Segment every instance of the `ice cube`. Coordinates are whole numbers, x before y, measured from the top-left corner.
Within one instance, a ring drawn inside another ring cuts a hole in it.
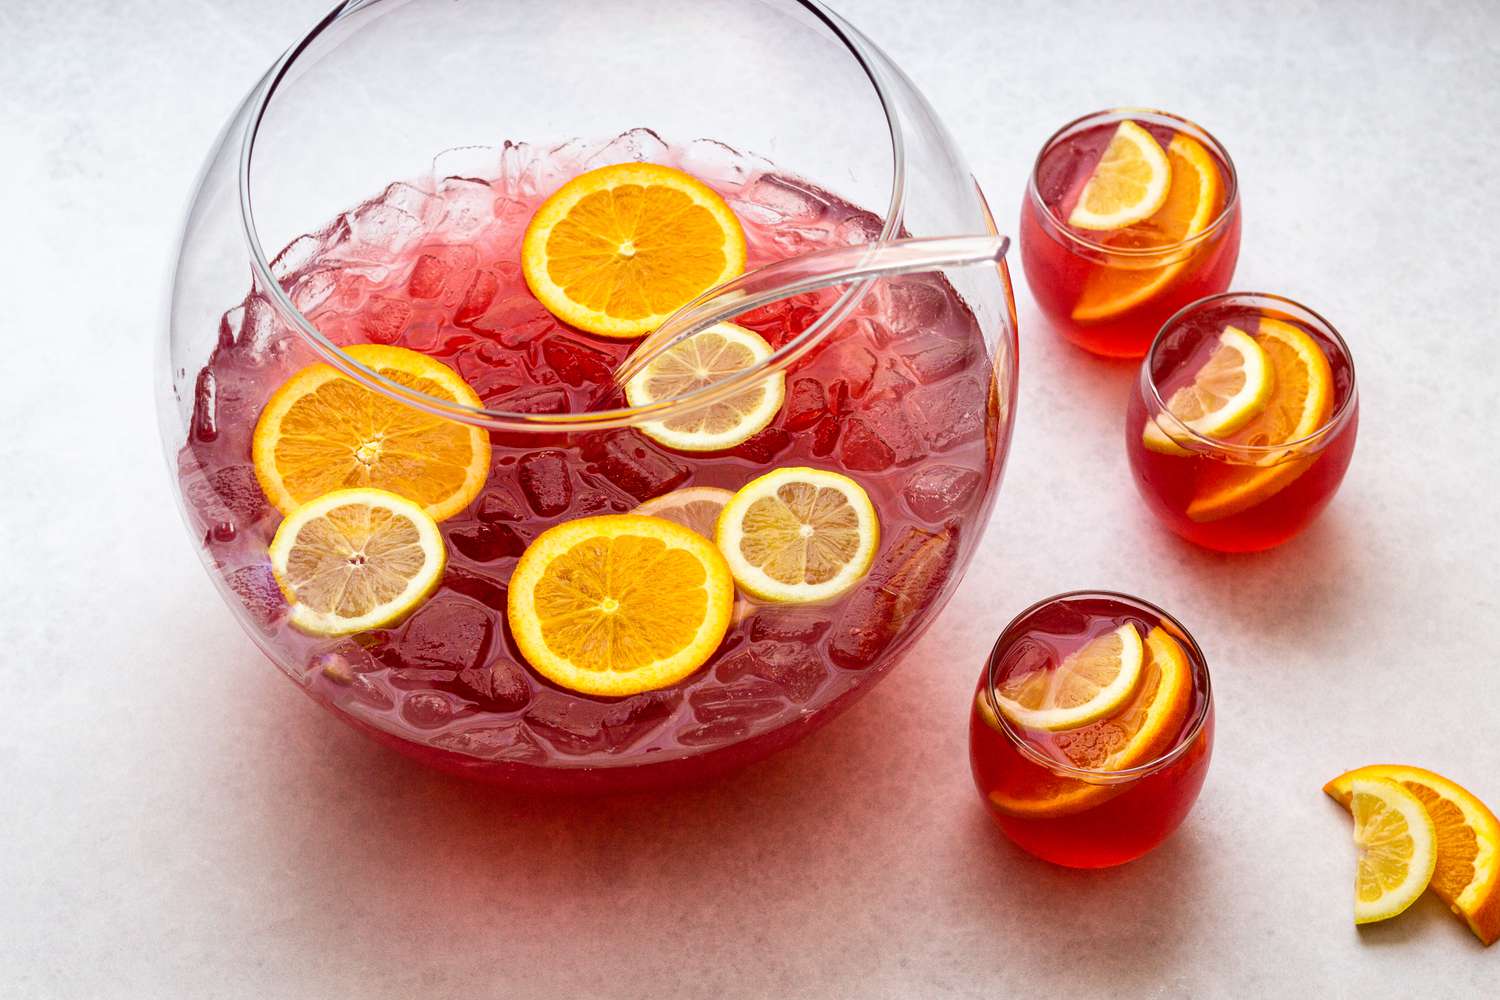
[[[927,334],[918,336],[903,343],[897,352],[908,371],[921,383],[934,383],[963,371],[973,361],[977,343],[970,339],[959,339],[940,334]]]
[[[463,298],[454,315],[454,322],[460,325],[469,325],[484,315],[489,309],[498,291],[498,279],[492,270],[479,270],[473,276]]]
[[[596,472],[612,485],[638,502],[666,493],[687,481],[692,472],[689,467],[633,430],[624,430],[590,435],[583,444],[583,456],[590,465],[590,471]]]
[[[388,345],[397,343],[411,318],[412,310],[410,303],[404,300],[378,295],[372,298],[361,315],[358,325],[361,333],[369,342]]]
[[[816,378],[800,377],[792,380],[786,397],[785,410],[785,425],[788,430],[797,431],[806,429],[816,424],[827,411],[827,397],[823,386]]]
[[[794,703],[803,704],[815,694],[827,678],[828,668],[810,641],[763,641],[754,641],[749,647],[735,652],[724,658],[716,669],[715,676],[720,682],[733,683],[748,675],[774,685],[777,691]]]
[[[449,177],[440,182],[438,190],[444,204],[444,216],[441,226],[445,233],[461,238],[475,233],[487,226],[494,220],[496,193],[489,183],[471,178]]]
[[[225,583],[239,599],[252,623],[264,634],[269,636],[274,634],[276,624],[287,612],[286,601],[274,578],[269,563],[257,563],[240,567],[225,575]]]
[[[827,416],[815,427],[812,449],[814,455],[821,458],[830,455],[837,445],[844,424],[839,418],[832,416]]]
[[[897,338],[940,329],[952,306],[953,294],[945,282],[920,276],[906,276],[889,281],[889,306],[884,316],[885,324]]]
[[[559,328],[556,321],[537,300],[528,295],[514,295],[491,303],[483,313],[466,321],[466,325],[473,329],[495,336],[504,347],[512,349],[526,346],[556,333]]]
[[[481,522],[490,524],[521,521],[524,517],[524,503],[511,489],[504,485],[491,485],[480,497],[477,508],[477,517]]]
[[[588,384],[613,383],[614,359],[610,354],[565,336],[550,336],[543,342],[542,351],[545,361],[563,382],[576,388]]]
[[[847,423],[842,443],[841,456],[844,465],[855,471],[877,472],[885,470],[895,463],[896,457],[894,451],[860,418],[851,418]]]
[[[456,683],[458,691],[475,701],[483,710],[502,713],[518,711],[526,706],[531,697],[531,686],[525,671],[511,660],[502,658],[482,667],[465,670],[458,675]]]
[[[828,630],[827,612],[823,609],[801,609],[772,606],[765,606],[756,609],[749,622],[749,635],[752,642],[769,641],[785,643],[800,643],[810,647]]]
[[[756,161],[737,150],[717,140],[697,139],[683,148],[679,158],[679,165],[688,173],[706,183],[723,188],[736,189],[742,186],[754,168]]]
[[[434,194],[406,182],[394,182],[386,188],[379,199],[382,204],[418,221],[425,228],[431,228],[445,215],[445,207],[441,198]]]
[[[451,565],[450,563],[445,573],[442,584],[445,589],[464,595],[485,606],[504,614],[506,607],[506,587],[500,582],[488,576]]]
[[[404,210],[398,204],[388,204],[378,199],[365,204],[345,215],[349,238],[336,247],[332,255],[337,259],[366,263],[389,264],[413,243],[425,234],[426,228],[420,218]]]
[[[980,436],[983,432],[987,407],[987,395],[984,382],[972,376],[964,376],[914,390],[906,398],[907,407],[923,430],[924,436],[934,450],[942,451]]]
[[[477,256],[473,247],[464,245],[431,246],[418,256],[407,282],[407,292],[413,299],[437,299],[443,297],[446,290],[453,298],[466,290],[470,280],[467,272],[477,264]],[[450,283],[456,287],[450,291]]]
[[[808,183],[780,174],[763,174],[741,190],[737,197],[736,208],[741,210],[754,221],[779,226],[788,222],[805,224],[819,221],[827,214],[829,203],[826,193]]]
[[[250,464],[234,464],[206,470],[196,456],[185,450],[179,459],[184,495],[188,505],[198,516],[205,528],[226,522],[241,530],[268,514],[270,509]]]
[[[669,690],[647,692],[612,702],[601,702],[550,689],[539,690],[524,716],[532,731],[562,753],[573,755],[619,752],[636,743],[658,728],[675,713],[681,702],[681,692]]]
[[[525,550],[527,542],[511,525],[479,522],[471,525],[452,529],[448,534],[448,540],[459,553],[476,562],[491,562],[509,558],[518,558]]]
[[[400,712],[402,718],[409,724],[418,728],[439,728],[451,720],[454,714],[453,706],[446,697],[436,692],[428,691],[420,691],[406,695],[402,702]]]
[[[856,209],[834,227],[834,241],[851,245],[859,245],[877,241],[883,229],[883,222],[880,217],[871,212]]]
[[[348,688],[354,699],[369,707],[378,711],[390,711],[396,703],[389,689],[372,675],[364,674],[356,674]]]
[[[919,468],[909,479],[902,493],[907,505],[919,518],[934,523],[943,522],[968,503],[975,493],[981,477],[977,471],[944,464],[934,464]]]
[[[206,367],[200,370],[195,381],[193,409],[190,424],[190,436],[195,442],[212,442],[218,437],[217,416],[217,382],[215,374],[211,368]]]
[[[566,511],[572,502],[572,487],[566,455],[561,451],[549,450],[532,453],[522,457],[518,463],[517,480],[532,510],[538,515],[544,517],[554,517]]]
[[[787,706],[778,686],[764,681],[750,679],[723,686],[712,686],[693,692],[688,698],[696,720],[709,723],[732,719],[751,722],[776,715]]]
[[[621,134],[584,158],[583,165],[590,169],[602,166],[631,162],[666,163],[672,151],[661,138],[650,129],[638,127]]]
[[[768,464],[791,444],[791,436],[784,430],[773,425],[756,434],[732,450],[732,454],[758,464]]]
[[[491,612],[483,606],[463,597],[440,595],[430,600],[416,612],[401,631],[399,639],[380,653],[382,660],[401,669],[453,671],[454,675],[483,663],[492,645],[494,626]]]
[[[468,756],[489,760],[513,761],[538,765],[546,760],[546,753],[519,719],[502,725],[485,725],[444,732],[434,737],[432,741],[434,745]]]
[[[872,570],[868,579],[849,597],[828,641],[829,656],[840,666],[850,669],[862,669],[872,665],[937,598],[947,581],[957,553],[958,527],[955,521],[936,532],[910,527],[891,545]]]

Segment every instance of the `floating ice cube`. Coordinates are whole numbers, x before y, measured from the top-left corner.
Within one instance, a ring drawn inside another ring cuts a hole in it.
[[[405,669],[450,671],[455,674],[479,666],[488,654],[493,639],[494,625],[490,610],[462,597],[441,595],[424,604],[402,629],[399,641],[382,651],[381,658],[390,665]]]
[[[974,470],[941,463],[920,467],[909,479],[903,491],[907,506],[919,517],[929,522],[940,523],[954,515],[973,498],[980,480],[980,474]]]
[[[820,220],[827,214],[829,203],[826,193],[806,183],[781,174],[763,174],[739,191],[734,205],[754,221],[778,226],[790,223],[812,224]]]
[[[652,130],[645,128],[634,128],[616,137],[583,157],[582,165],[587,169],[627,162],[667,163],[671,153],[670,147]]]
[[[601,702],[549,689],[539,690],[524,717],[533,732],[562,753],[576,755],[600,752],[619,752],[636,743],[658,728],[675,712],[681,701],[681,693],[668,690],[648,692],[613,702]]]
[[[942,451],[980,436],[983,431],[987,405],[986,385],[974,376],[964,376],[914,390],[905,398],[908,408],[922,428],[926,438],[934,450]]]
[[[820,632],[828,627],[826,620],[819,622],[820,629],[813,628],[810,623],[804,623],[799,637],[794,639],[789,636],[795,630],[787,624],[791,619],[783,619],[778,626],[769,621],[761,625],[762,631],[778,631],[788,637],[786,641],[768,639],[755,641],[747,648],[735,652],[724,658],[715,671],[716,678],[727,683],[733,683],[748,675],[769,683],[779,693],[794,703],[801,704],[807,702],[827,679],[828,668],[812,644]],[[764,609],[756,613],[754,621],[766,614]]]
[[[225,576],[225,581],[229,588],[239,599],[253,624],[267,636],[274,634],[276,624],[287,612],[286,601],[275,580],[268,563],[258,563],[237,568]]]
[[[518,558],[525,550],[527,542],[511,525],[479,522],[474,524],[452,529],[448,534],[449,543],[465,557],[476,562],[492,562],[509,558]]]
[[[973,362],[976,349],[976,342],[969,338],[957,338],[939,333],[920,335],[901,343],[897,349],[897,354],[908,371],[921,383],[932,383],[962,372]]]
[[[591,469],[613,486],[637,501],[643,501],[668,492],[687,481],[692,471],[688,466],[632,429],[591,435],[584,443],[583,454]]]
[[[513,712],[523,709],[531,699],[531,685],[524,670],[510,659],[499,659],[485,666],[463,671],[457,677],[457,689],[475,702],[484,710],[494,712]]]
[[[427,690],[406,694],[402,702],[400,712],[402,718],[409,724],[418,728],[439,728],[447,723],[453,718],[454,712],[453,706],[444,695]]]
[[[837,665],[850,669],[868,668],[936,599],[948,579],[957,551],[958,526],[955,522],[934,533],[918,528],[908,528],[877,562],[866,581],[853,592],[832,630],[828,645],[829,656]]]
[[[522,457],[518,463],[517,480],[528,503],[536,514],[543,517],[553,517],[566,511],[572,502],[572,486],[566,457],[562,451],[550,450],[531,453]]]

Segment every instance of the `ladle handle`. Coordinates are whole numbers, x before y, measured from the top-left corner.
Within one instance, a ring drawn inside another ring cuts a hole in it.
[[[655,357],[681,341],[717,323],[790,296],[831,286],[882,277],[999,262],[1008,250],[1009,238],[1002,236],[967,236],[912,239],[831,248],[793,257],[757,268],[704,293],[675,312],[641,342],[616,372],[616,381],[623,385],[645,368]]]

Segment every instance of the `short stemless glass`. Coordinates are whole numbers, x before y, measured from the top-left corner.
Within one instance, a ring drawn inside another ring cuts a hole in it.
[[[1023,202],[1019,242],[1025,274],[1038,307],[1060,334],[1086,351],[1109,357],[1140,358],[1163,322],[1188,302],[1226,290],[1231,280],[1240,248],[1240,201],[1236,169],[1222,145],[1201,127],[1180,117],[1148,109],[1119,109],[1089,114],[1062,127],[1044,145],[1033,168]],[[1116,132],[1127,121],[1141,127],[1165,149],[1173,178],[1165,203],[1149,218],[1112,231],[1086,230],[1068,223],[1084,186]]]
[[[1344,477],[1354,450],[1358,421],[1358,395],[1353,362],[1347,345],[1327,319],[1290,299],[1263,293],[1228,293],[1196,302],[1166,322],[1145,360],[1126,412],[1126,446],[1136,485],[1149,507],[1166,526],[1187,540],[1225,553],[1257,551],[1277,546],[1298,534],[1327,506]],[[1168,405],[1177,391],[1191,385],[1230,328],[1249,334],[1265,347],[1276,391],[1249,423],[1223,436],[1205,436],[1174,415]]]
[[[1098,868],[1126,863],[1154,849],[1179,827],[1201,790],[1211,758],[1214,716],[1208,669],[1201,649],[1182,625],[1163,610],[1137,598],[1118,593],[1078,591],[1050,597],[1021,612],[1000,635],[980,676],[970,723],[971,766],[978,791],[1002,831],[1020,848],[1046,861],[1069,867]],[[1039,670],[1054,670],[1085,646],[1127,626],[1139,636],[1142,653],[1140,678],[1120,706],[1098,721],[1065,731],[1038,730],[1015,722],[1002,707],[1004,694]]]

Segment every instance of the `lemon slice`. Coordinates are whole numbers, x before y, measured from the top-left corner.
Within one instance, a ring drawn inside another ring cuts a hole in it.
[[[1355,923],[1361,924],[1390,919],[1407,909],[1427,887],[1435,869],[1437,852],[1435,827],[1420,799],[1396,781],[1384,778],[1357,778],[1352,781],[1351,809],[1355,823],[1354,840],[1358,850],[1355,891]]]
[[[1172,168],[1165,151],[1152,135],[1134,121],[1121,121],[1081,192],[1078,201],[1068,219],[1068,224],[1074,228],[1097,231],[1118,230],[1144,220],[1155,214],[1166,202],[1172,179]]]
[[[1111,715],[1133,695],[1142,676],[1144,648],[1140,634],[1133,624],[1125,623],[1113,631],[1096,637],[1053,669],[1039,669],[1007,680],[996,692],[999,710],[1016,725],[1033,730],[1059,731],[1079,728]]]
[[[714,536],[718,518],[724,507],[734,495],[733,491],[716,487],[695,486],[683,488],[646,501],[638,506],[632,513],[662,518],[685,526],[711,540]]]
[[[367,487],[336,490],[296,508],[280,525],[268,550],[275,579],[291,605],[289,624],[305,633],[326,636],[345,635],[394,624],[422,604],[439,586],[446,562],[446,549],[436,522],[419,504],[385,490]]]
[[[730,623],[734,599],[734,584],[724,560],[713,543],[687,527],[659,518],[629,514],[587,517],[558,524],[537,537],[522,555],[508,585],[507,620],[522,655],[544,677],[569,689],[592,695],[622,696],[669,686],[691,674],[714,654]]]
[[[691,336],[656,357],[625,386],[626,397],[632,406],[642,406],[691,392],[760,363],[774,353],[770,345],[756,333],[730,323],[721,323]],[[683,415],[641,424],[639,430],[670,448],[686,451],[712,451],[733,448],[763,430],[777,416],[785,397],[785,376],[778,371],[748,389]]]
[[[835,472],[801,467],[777,469],[750,482],[735,494],[719,516],[715,538],[737,583],[751,596],[772,603],[810,603],[835,598],[850,589],[870,570],[879,542],[879,518],[865,490],[856,481]]]
[[[1261,413],[1272,396],[1276,383],[1270,359],[1254,338],[1236,327],[1228,326],[1220,333],[1219,345],[1207,362],[1195,375],[1192,384],[1177,390],[1167,403],[1167,410],[1190,430],[1207,437],[1220,438],[1239,430]],[[1187,454],[1156,419],[1149,419],[1143,434],[1143,443],[1150,450],[1177,455]]]
[[[682,171],[657,164],[632,162],[602,167],[570,180],[540,206],[525,232],[521,254],[524,279],[542,305],[563,321],[585,331],[611,337],[634,338],[655,329],[675,310],[709,288],[742,274],[746,259],[745,232],[728,204],[712,189]]]

